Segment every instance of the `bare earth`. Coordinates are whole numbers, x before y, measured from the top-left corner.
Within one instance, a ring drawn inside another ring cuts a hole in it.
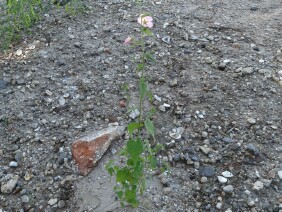
[[[85,13],[70,19],[63,11],[55,10],[45,15],[43,21],[34,27],[34,34],[29,35],[6,54],[0,55],[0,212],[9,211],[165,211],[282,211],[282,20],[282,0],[259,0],[255,1],[239,0],[212,1],[208,0],[172,0],[144,1],[141,7],[132,1],[112,0],[84,1]],[[140,208],[120,207],[112,190],[114,183],[105,170],[105,164],[110,158],[119,163],[118,152],[125,143],[124,139],[114,142],[97,167],[86,177],[80,175],[71,157],[71,145],[74,140],[96,130],[106,128],[110,122],[118,121],[120,125],[126,125],[131,120],[126,113],[136,102],[138,76],[134,70],[132,59],[136,52],[123,44],[125,37],[138,35],[137,17],[144,12],[150,13],[154,19],[153,32],[155,36],[147,41],[146,47],[154,52],[157,63],[148,66],[147,78],[150,89],[158,98],[154,102],[157,112],[154,117],[158,141],[167,147],[157,157],[170,163],[171,169],[169,173],[154,173],[148,180],[148,190],[140,200]],[[169,132],[182,127],[181,138],[177,140],[170,137]],[[126,98],[127,94],[122,88],[124,84],[128,85],[131,98]],[[120,107],[119,100],[127,101],[127,108]],[[163,103],[171,105],[163,112]],[[46,44],[50,37],[50,45]]]

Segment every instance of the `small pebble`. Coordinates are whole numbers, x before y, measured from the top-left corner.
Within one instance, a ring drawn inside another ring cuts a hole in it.
[[[227,178],[229,178],[233,177],[233,174],[232,173],[228,171],[224,171],[223,173],[222,171],[222,175]]]
[[[232,185],[228,185],[224,187],[223,186],[223,191],[227,193],[232,193],[234,189]]]
[[[221,204],[220,202],[216,204],[216,208],[219,209],[223,208],[222,207],[222,202]]]
[[[202,183],[206,183],[208,179],[206,178],[208,177],[201,177],[200,182]]]
[[[21,198],[21,201],[24,203],[28,203],[29,201],[29,197],[27,195],[23,195]]]
[[[281,180],[282,178],[282,170],[280,170],[279,172],[278,170],[278,175]]]
[[[9,163],[9,167],[18,167],[18,163],[16,161],[12,161]]]
[[[255,118],[251,118],[251,117],[247,119],[248,123],[253,124],[257,123],[256,122],[256,119]]]
[[[219,182],[223,184],[227,182],[227,178],[221,176],[217,176]]]
[[[259,190],[263,189],[264,185],[261,181],[256,181],[253,186],[254,191],[255,190]]]

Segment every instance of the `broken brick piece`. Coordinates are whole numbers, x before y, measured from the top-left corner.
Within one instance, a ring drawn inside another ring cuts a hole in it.
[[[112,141],[117,139],[124,134],[125,128],[124,126],[115,126],[113,127],[109,127],[105,129],[98,131],[97,131],[77,140],[72,144],[72,154],[74,159],[77,164],[80,171],[83,175],[87,175],[96,164],[97,162],[103,155],[106,151],[110,145]]]

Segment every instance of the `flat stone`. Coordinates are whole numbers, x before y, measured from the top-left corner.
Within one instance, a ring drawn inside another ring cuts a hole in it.
[[[254,191],[255,190],[259,190],[263,189],[264,185],[261,181],[256,181],[253,186]]]
[[[223,191],[227,193],[232,193],[234,189],[232,185],[228,185],[224,187],[223,186]]]
[[[7,84],[6,81],[0,79],[0,91],[2,89],[6,89],[7,88]]]
[[[207,153],[208,155],[210,151],[211,153],[211,149],[207,147],[203,146],[201,146],[199,147],[202,152],[207,155]]]
[[[223,173],[222,171],[222,175],[227,178],[229,178],[233,177],[233,174],[232,173],[228,171],[224,171]]]
[[[53,205],[57,203],[58,201],[58,199],[57,198],[53,198],[49,200],[48,203],[48,204],[52,206]]]
[[[254,118],[250,118],[252,117],[248,118],[247,119],[248,123],[253,124],[257,123],[256,122],[256,119]]]
[[[1,192],[4,193],[11,193],[15,187],[19,177],[20,176],[16,175],[11,178],[13,179],[10,179],[7,183],[3,184],[2,184],[1,188]]]
[[[248,75],[253,73],[254,71],[253,67],[245,67],[247,68],[242,68],[241,73],[245,75]]]
[[[219,182],[223,184],[227,182],[227,178],[226,178],[222,176],[217,176]]]
[[[259,155],[260,153],[258,149],[253,145],[255,144],[249,143],[251,144],[247,144],[247,149],[251,154],[255,155]]]
[[[19,164],[15,161],[11,161],[9,164],[9,167],[17,167],[18,165]]]
[[[203,166],[199,168],[199,175],[201,176],[210,177],[214,176],[215,172],[215,168],[213,167],[203,167]]]
[[[228,137],[225,137],[222,139],[223,142],[230,143],[235,141],[233,139]]]
[[[88,135],[84,137],[73,142],[72,147],[72,154],[74,159],[77,164],[80,171],[83,175],[87,175],[89,173],[106,151],[110,145],[112,141],[117,139],[124,134],[125,128],[124,126],[116,126],[112,127],[109,127],[105,129],[91,133]]]

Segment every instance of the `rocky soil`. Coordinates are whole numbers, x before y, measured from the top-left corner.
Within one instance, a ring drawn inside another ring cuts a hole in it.
[[[131,1],[115,0],[85,1],[84,13],[72,18],[57,10],[46,13],[43,20],[34,29],[34,34],[26,36],[23,41],[16,45],[6,54],[0,55],[0,211],[171,211],[282,211],[282,20],[282,0],[262,0],[258,1],[236,0],[217,1],[203,0],[171,0],[143,1],[142,7]],[[149,66],[147,72],[149,86],[155,96],[154,104],[157,109],[155,116],[158,142],[167,147],[157,156],[171,165],[170,172],[154,173],[148,180],[148,190],[142,198],[140,208],[120,208],[112,189],[114,184],[105,170],[105,163],[110,159],[120,160],[117,153],[125,142],[124,138],[113,143],[98,165],[87,177],[81,176],[72,158],[71,147],[73,141],[92,132],[106,127],[113,121],[125,126],[131,119],[126,112],[135,105],[138,76],[134,70],[133,56],[136,52],[123,44],[125,37],[138,34],[137,18],[141,12],[149,12],[154,17],[154,38],[147,40],[146,47],[154,51],[157,63]],[[126,101],[127,107],[121,107],[120,100]],[[131,98],[123,88],[126,84]]]

